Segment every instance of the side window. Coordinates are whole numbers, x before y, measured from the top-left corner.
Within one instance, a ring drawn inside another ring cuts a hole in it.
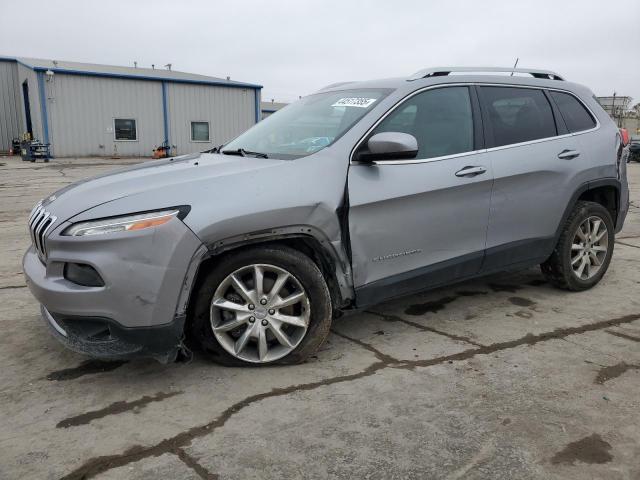
[[[407,100],[398,107],[377,126],[373,134],[384,132],[401,132],[411,134],[417,139],[419,150],[416,158],[424,159],[472,151],[474,145],[472,107],[468,87],[445,87],[429,90],[415,95]]]
[[[567,126],[568,130],[572,133],[590,129],[596,126],[596,121],[580,101],[570,94],[550,90],[550,94],[557,106]]]
[[[481,87],[482,96],[484,107],[492,126],[494,141],[494,147],[512,144],[556,136],[557,132],[551,107],[543,91],[538,89],[511,87]]]

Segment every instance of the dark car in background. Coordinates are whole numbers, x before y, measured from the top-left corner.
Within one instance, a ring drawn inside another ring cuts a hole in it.
[[[631,138],[629,149],[630,147],[630,152],[629,161],[633,161],[640,162],[640,135],[633,135]]]

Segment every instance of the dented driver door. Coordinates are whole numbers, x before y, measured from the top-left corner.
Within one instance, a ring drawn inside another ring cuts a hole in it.
[[[419,148],[417,158],[410,160],[384,160],[371,163],[352,162],[349,171],[349,229],[356,300],[359,305],[365,305],[476,274],[480,270],[485,248],[493,175],[490,159],[478,137],[478,127],[474,127],[472,90],[467,87],[448,87],[427,90],[406,100],[380,123],[368,136],[387,131],[399,131],[416,136]]]

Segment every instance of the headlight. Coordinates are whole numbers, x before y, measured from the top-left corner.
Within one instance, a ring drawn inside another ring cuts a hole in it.
[[[184,218],[186,212],[179,208],[129,215],[76,223],[67,228],[62,234],[68,236],[83,236],[103,234],[124,231],[132,231],[145,229],[162,225],[168,222],[173,218],[177,216]],[[180,214],[184,212],[184,216]]]

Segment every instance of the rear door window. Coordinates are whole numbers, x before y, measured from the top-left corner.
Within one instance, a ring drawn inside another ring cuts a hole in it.
[[[596,121],[582,103],[571,94],[555,91],[549,91],[550,94],[557,106],[562,116],[569,131],[573,133],[590,129],[596,127]]]
[[[493,146],[496,147],[557,136],[557,132],[551,106],[543,91],[538,89],[511,87],[488,87],[480,87],[484,110],[490,122],[493,133]]]
[[[446,87],[428,90],[415,95],[404,102],[390,114],[377,126],[372,134],[384,132],[401,132],[411,134],[416,138],[419,148],[417,159],[425,159],[450,155],[472,151],[474,147],[474,133],[471,101],[468,87]]]

